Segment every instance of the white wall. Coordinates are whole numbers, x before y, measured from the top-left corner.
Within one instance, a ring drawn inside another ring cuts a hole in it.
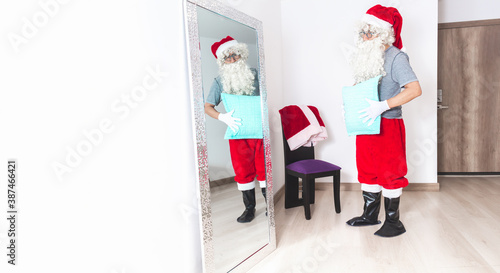
[[[462,0],[439,0],[439,23],[445,23],[465,21],[485,20],[492,19],[500,19],[500,1],[496,0],[478,0],[474,1]]]
[[[17,158],[19,165],[18,199],[19,263],[17,267],[7,265],[5,253],[7,224],[3,216],[0,222],[0,272],[109,273],[156,272],[201,272],[199,229],[196,200],[190,103],[188,84],[182,2],[153,0],[67,1],[51,8],[53,17],[45,16],[38,0],[25,1],[3,1],[0,8],[1,50],[0,122],[2,126],[0,137],[0,158],[4,167],[8,158]],[[10,32],[21,36],[25,18],[32,21],[35,16],[38,31],[15,51],[7,38]],[[72,165],[60,181],[52,168],[55,161],[66,165],[68,157]],[[158,67],[162,74],[159,82],[148,76],[147,67]],[[2,180],[0,199],[3,215],[6,202],[6,180]],[[101,136],[96,132],[101,122],[109,122]],[[84,151],[81,161],[67,149]],[[151,91],[143,92],[139,89],[145,79]],[[95,144],[90,145],[84,131],[91,132]],[[130,107],[121,100],[131,95]]]
[[[404,22],[402,33],[402,41],[409,55],[411,64],[419,80],[423,90],[423,95],[402,108],[407,130],[407,152],[409,172],[408,177],[411,183],[437,183],[436,107],[437,69],[437,0],[419,1],[333,1],[321,0],[313,1],[287,0],[282,2],[283,55],[284,105],[295,104],[305,104],[317,106],[327,126],[329,139],[318,145],[317,158],[333,162],[342,167],[342,182],[357,182],[357,174],[355,162],[355,137],[348,137],[341,114],[341,88],[353,84],[350,68],[344,54],[354,46],[354,25],[369,8],[377,3],[396,6],[401,12]],[[425,21],[421,15],[425,13]]]
[[[17,267],[8,266],[4,253],[0,263],[0,272],[85,272],[106,273],[161,272],[201,272],[201,255],[190,106],[182,1],[136,0],[84,1],[56,0],[13,1],[0,3],[0,32],[3,38],[0,43],[0,71],[2,78],[0,85],[0,158],[5,165],[8,158],[17,158],[19,165],[18,199],[19,207],[18,240],[19,262]],[[229,4],[264,22],[269,98],[270,108],[282,104],[280,1],[243,1],[227,0]],[[6,252],[8,222],[0,219],[0,247]],[[162,71],[156,82],[148,71],[149,67]],[[58,163],[65,168],[59,178],[52,166]],[[7,204],[6,187],[0,193],[0,204]],[[18,45],[9,43],[9,37],[16,37]],[[143,91],[143,84],[152,90]]]

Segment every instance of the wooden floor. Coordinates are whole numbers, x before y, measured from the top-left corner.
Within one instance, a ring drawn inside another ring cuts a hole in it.
[[[352,217],[360,215],[363,203],[360,191],[341,191],[342,213],[336,214],[334,210],[332,190],[316,191],[316,204],[312,205],[312,220],[305,220],[303,207],[284,209],[284,198],[277,201],[275,208],[276,216],[277,249],[249,271],[253,273],[270,272],[289,273],[310,272],[442,272],[458,273],[469,272],[500,272],[500,177],[439,177],[440,192],[405,191],[401,197],[401,219],[407,230],[406,234],[393,238],[382,238],[372,234],[382,225],[367,227],[351,227],[344,223]],[[382,207],[380,220],[384,220]]]
[[[213,227],[214,263],[217,272],[227,272],[268,243],[269,239],[268,217],[266,215],[266,203],[259,187],[255,190],[256,202],[256,208],[255,219],[248,223],[238,223],[236,220],[242,213],[245,209],[243,202],[241,191],[238,190],[236,183],[231,183],[211,188],[212,221]]]

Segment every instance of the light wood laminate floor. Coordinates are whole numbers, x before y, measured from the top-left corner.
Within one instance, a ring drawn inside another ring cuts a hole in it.
[[[352,227],[345,224],[346,221],[362,212],[363,202],[360,191],[341,191],[342,213],[336,214],[334,210],[332,190],[316,191],[316,204],[312,205],[312,220],[305,220],[303,207],[284,209],[284,201],[281,197],[275,207],[276,217],[277,249],[248,272],[254,273],[271,272],[283,273],[316,272],[437,272],[441,273],[484,272],[500,272],[500,177],[439,177],[440,192],[405,191],[401,197],[401,218],[407,230],[405,234],[392,238],[382,238],[372,234],[382,225],[366,227]],[[380,220],[385,220],[382,206]]]
[[[266,215],[266,204],[260,188],[255,188],[256,204],[256,208],[255,219],[248,223],[239,223],[235,220],[241,215],[245,208],[242,197],[242,193],[237,188],[236,182],[211,188],[212,221],[213,227],[214,263],[217,272],[226,272],[250,256],[269,242],[269,237],[268,218]]]

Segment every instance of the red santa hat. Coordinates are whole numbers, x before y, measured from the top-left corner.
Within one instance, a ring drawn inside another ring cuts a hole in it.
[[[362,21],[368,24],[385,29],[390,29],[392,26],[394,30],[395,40],[393,45],[401,50],[403,46],[400,34],[401,34],[402,24],[402,17],[397,9],[393,7],[385,7],[380,5],[376,5],[369,9],[363,17]]]
[[[238,43],[236,40],[229,36],[226,36],[228,37],[222,39],[221,41],[214,43],[211,47],[212,52],[216,59],[217,59],[219,55],[227,49],[238,44]]]

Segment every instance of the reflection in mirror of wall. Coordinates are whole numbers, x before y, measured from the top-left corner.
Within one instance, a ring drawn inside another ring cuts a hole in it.
[[[240,12],[217,3],[199,0],[194,1],[188,0],[186,4],[186,21],[188,28],[192,95],[196,133],[196,151],[198,159],[200,194],[202,207],[204,266],[206,272],[244,272],[275,249],[274,210],[272,192],[272,175],[264,67],[263,62],[262,23]]]

